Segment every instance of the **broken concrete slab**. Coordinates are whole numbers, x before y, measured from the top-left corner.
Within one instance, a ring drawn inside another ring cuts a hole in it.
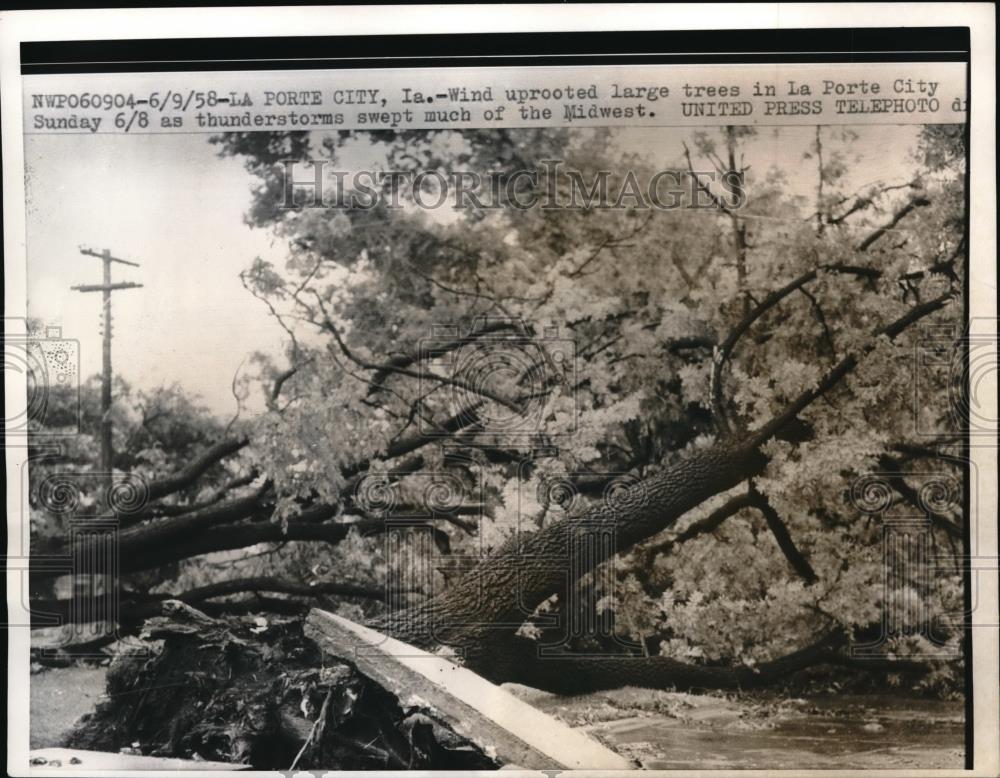
[[[505,764],[531,769],[634,770],[632,763],[582,732],[571,728],[468,669],[329,612],[313,608],[306,621],[305,634],[331,656],[352,661],[360,672],[398,697],[401,704],[432,709],[453,729]]]

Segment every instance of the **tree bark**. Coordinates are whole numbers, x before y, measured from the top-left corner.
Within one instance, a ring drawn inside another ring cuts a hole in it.
[[[536,607],[556,592],[565,595],[573,581],[609,558],[672,525],[680,516],[713,496],[731,488],[763,469],[767,460],[754,445],[737,443],[719,445],[684,459],[655,476],[635,484],[610,501],[546,527],[530,535],[515,534],[506,544],[443,592],[426,603],[379,620],[373,627],[423,648],[446,644],[464,652],[469,659],[482,667],[497,661],[507,664],[502,653],[510,647],[509,639]],[[595,538],[603,539],[604,554],[581,553],[582,547]]]

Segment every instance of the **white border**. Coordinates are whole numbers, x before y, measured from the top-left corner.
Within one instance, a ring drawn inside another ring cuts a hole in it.
[[[0,128],[2,132],[4,211],[5,317],[24,317],[26,303],[24,189],[19,42],[35,40],[56,40],[202,37],[576,31],[865,27],[970,26],[972,58],[970,190],[973,194],[971,233],[970,319],[988,320],[995,335],[996,306],[995,7],[989,3],[862,3],[844,4],[747,4],[321,7],[14,11],[0,14]],[[975,771],[863,770],[866,776],[1000,776],[997,667],[1000,663],[996,629],[974,629]],[[28,632],[14,629],[9,632],[8,773],[22,776],[27,759]],[[981,555],[997,555],[996,482],[980,483],[978,504],[985,507],[978,526]],[[980,571],[978,620],[996,622],[998,588],[996,571]],[[675,771],[671,775],[834,775],[858,774],[845,771],[738,771]],[[977,471],[996,478],[997,448],[977,448],[970,451]],[[8,490],[8,543],[21,536],[19,493]],[[8,449],[6,460],[8,484],[17,482],[25,450]],[[7,396],[25,396],[24,380],[17,374],[4,375]],[[20,591],[19,572],[7,572],[8,591]],[[32,771],[32,775],[82,775],[79,771]],[[990,397],[980,398],[996,406],[995,372]],[[8,602],[12,619],[18,616],[19,602]],[[204,773],[226,777],[232,773]]]

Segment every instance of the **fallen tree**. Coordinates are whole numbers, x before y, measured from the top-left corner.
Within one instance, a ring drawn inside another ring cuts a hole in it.
[[[965,244],[947,207],[925,229],[912,215],[935,208],[927,192],[915,186],[904,204],[883,204],[890,220],[850,231],[845,220],[872,209],[878,197],[860,198],[841,215],[824,205],[817,234],[784,240],[758,266],[789,280],[751,279],[748,220],[724,209],[720,219],[735,229],[736,285],[730,299],[713,300],[703,321],[670,328],[673,300],[684,298],[686,312],[703,305],[715,282],[702,279],[721,245],[715,227],[665,215],[657,233],[640,214],[541,215],[545,221],[441,235],[386,213],[351,214],[350,229],[330,231],[320,215],[306,213],[292,226],[291,280],[259,261],[242,279],[289,333],[289,366],[271,371],[267,415],[257,426],[211,446],[177,474],[156,478],[145,491],[150,503],[122,515],[120,570],[129,576],[216,552],[300,543],[338,549],[360,538],[429,536],[442,555],[461,545],[446,581],[401,604],[400,585],[345,587],[353,571],[345,567],[315,588],[279,575],[240,575],[202,587],[128,591],[121,614],[125,629],[136,629],[170,597],[216,614],[251,612],[300,613],[327,595],[386,601],[388,611],[370,617],[373,627],[422,648],[447,648],[484,676],[573,693],[629,683],[687,688],[739,688],[777,682],[796,669],[849,662],[850,631],[831,629],[854,618],[821,613],[812,632],[797,633],[800,649],[762,661],[686,662],[619,645],[581,656],[517,633],[543,606],[558,596],[563,622],[576,617],[573,591],[612,560],[634,551],[648,566],[738,522],[760,522],[780,555],[771,571],[816,592],[840,573],[830,553],[821,568],[802,529],[807,520],[835,534],[844,527],[827,504],[802,506],[797,517],[782,509],[780,488],[762,487],[778,444],[807,452],[811,435],[842,436],[846,426],[880,425],[871,375],[853,397],[847,380],[873,351],[887,348],[918,322],[949,320],[960,290],[957,262]],[[493,431],[502,414],[528,417],[534,400],[554,400],[551,418],[563,418],[587,385],[602,384],[589,395],[588,418],[605,438],[583,444],[585,466],[564,481],[587,501],[557,516],[546,498],[530,526],[518,526],[502,488],[533,467],[532,450],[551,445],[546,424],[537,422],[528,441],[510,442]],[[495,482],[489,493],[466,494],[439,510],[384,494],[414,475],[467,473],[488,470]],[[601,360],[588,376],[554,369],[537,322],[511,323],[551,302],[547,317],[568,316],[582,360]],[[231,487],[197,500],[189,489],[209,468],[244,455],[257,480],[232,472]],[[692,251],[709,246],[698,267],[669,247],[680,275],[652,290],[652,262],[669,240]],[[350,270],[363,260],[376,282],[343,299],[323,277],[332,265]],[[506,380],[513,354],[527,342],[538,359],[509,380],[479,381],[476,362],[499,356],[497,372]],[[471,502],[473,518],[504,512],[509,537],[485,553],[483,523],[462,513]],[[423,327],[441,319],[481,325],[425,344]],[[73,616],[69,601],[46,596],[35,603],[40,615]],[[952,542],[964,531],[948,511],[933,512],[934,526]],[[667,539],[681,520],[724,494],[728,502]],[[703,396],[692,397],[683,380],[704,367],[709,374]],[[71,556],[70,542],[52,539],[34,549],[42,555]],[[904,471],[890,484],[904,500],[921,502]],[[315,329],[323,346],[299,344],[292,321]],[[522,238],[509,257],[493,258],[507,247],[505,228]],[[505,283],[523,269],[525,244],[540,267]],[[850,470],[840,462],[842,482],[824,487],[837,498]],[[895,237],[902,225],[936,234]],[[615,478],[602,470],[627,475],[627,486],[610,490]],[[790,355],[803,357],[787,377],[781,371]],[[822,401],[842,424],[818,417]],[[37,570],[34,580],[52,580],[59,571]],[[889,435],[899,426],[891,419],[876,430]],[[449,359],[460,365],[449,372],[433,367]],[[620,367],[642,361],[644,372]],[[400,330],[409,315],[417,329]],[[465,370],[460,358],[473,350]]]
[[[516,681],[568,694],[630,684],[662,687],[731,689],[765,685],[786,678],[789,673],[818,664],[845,663],[844,634],[828,634],[817,643],[753,669],[697,666],[663,657],[620,656],[608,657],[539,656],[536,642],[514,634],[518,626],[547,598],[566,591],[568,569],[583,576],[609,557],[576,554],[582,538],[596,534],[614,537],[614,551],[621,553],[667,529],[688,511],[760,473],[768,462],[760,447],[797,418],[798,414],[849,374],[863,356],[863,352],[844,357],[817,385],[797,398],[766,425],[742,438],[718,444],[616,494],[614,499],[524,536],[517,535],[439,595],[413,608],[390,614],[373,622],[376,629],[428,650],[448,645],[471,667],[495,682]],[[181,595],[179,599],[196,603],[242,591],[263,591],[314,596],[322,593],[372,597],[380,592],[331,584],[314,590],[286,582],[253,579],[211,585]],[[214,537],[223,531],[255,542],[282,537],[282,527],[271,523],[252,527],[207,528],[188,541],[196,550],[215,550]],[[873,334],[870,349],[881,335],[894,338],[913,323],[941,309],[950,299],[950,294],[922,304]],[[354,525],[299,522],[289,525],[285,537],[318,537],[337,543]],[[122,613],[124,625],[137,625],[157,611],[163,596],[130,605]],[[804,561],[785,532],[778,542],[794,566],[801,566]],[[179,551],[164,546],[156,560],[178,558]],[[773,532],[781,520],[765,505]],[[371,531],[384,531],[385,523],[371,521]],[[919,662],[898,667],[921,671]]]
[[[694,507],[761,472],[768,461],[759,448],[853,370],[863,354],[845,356],[815,387],[798,396],[783,412],[746,438],[720,444],[664,470],[662,474],[638,483],[617,495],[614,501],[560,521],[526,537],[517,536],[440,595],[423,604],[375,622],[377,628],[419,646],[449,645],[462,651],[466,661],[484,675],[498,681],[515,680],[565,692],[578,692],[629,684],[662,686],[721,688],[765,684],[784,677],[790,671],[831,660],[828,641],[779,659],[766,668],[743,672],[738,669],[701,668],[661,657],[584,658],[540,656],[531,641],[514,637],[512,631],[545,599],[565,591],[567,568],[582,575],[608,559],[595,555],[578,555],[570,569],[566,560],[578,548],[577,537],[591,533],[611,534],[619,553],[663,531]],[[874,334],[869,349],[880,336],[895,337],[913,323],[941,309],[951,298],[950,294],[916,307]],[[785,533],[778,541],[786,555],[791,554],[790,540]],[[792,554],[792,566],[802,564],[801,555]]]

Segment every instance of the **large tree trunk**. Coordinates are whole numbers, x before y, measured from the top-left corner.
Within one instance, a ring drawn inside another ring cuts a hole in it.
[[[420,647],[446,645],[458,650],[472,667],[494,680],[510,680],[526,672],[525,665],[537,664],[545,670],[537,678],[570,675],[576,691],[607,687],[625,672],[619,660],[604,662],[588,659],[588,673],[574,660],[540,656],[518,649],[512,634],[540,604],[554,594],[566,596],[575,581],[615,554],[673,525],[684,513],[762,471],[768,460],[759,447],[784,431],[799,414],[849,374],[882,336],[893,338],[915,322],[945,306],[952,297],[949,293],[914,307],[898,319],[876,330],[875,336],[864,348],[841,359],[816,385],[804,391],[764,426],[740,439],[732,439],[695,454],[638,483],[595,508],[573,515],[526,536],[517,533],[496,553],[481,562],[445,592],[416,607],[377,621],[372,626]],[[659,678],[676,676],[676,667],[652,657],[641,671],[631,658],[628,673]],[[742,682],[727,675],[709,686],[727,688]],[[801,279],[772,296],[778,300],[802,283]],[[592,543],[595,536],[610,539],[608,543]]]
[[[690,683],[678,680],[677,671],[688,672],[689,667],[658,660],[640,669],[641,658],[623,656],[597,661],[570,657],[538,656],[538,643],[514,637],[516,631],[538,606],[555,593],[564,599],[575,580],[619,553],[671,526],[681,516],[713,496],[731,488],[762,470],[767,461],[752,442],[719,445],[691,456],[655,475],[630,487],[595,508],[568,517],[534,533],[516,535],[442,593],[420,605],[378,619],[370,626],[405,641],[429,650],[444,645],[457,652],[469,666],[495,682],[518,681],[553,690],[578,692],[621,685],[623,677],[634,675],[637,684],[645,677],[659,685],[702,685],[727,689],[740,683],[735,677],[719,675],[714,679],[693,675]],[[570,684],[560,679],[573,677]]]

